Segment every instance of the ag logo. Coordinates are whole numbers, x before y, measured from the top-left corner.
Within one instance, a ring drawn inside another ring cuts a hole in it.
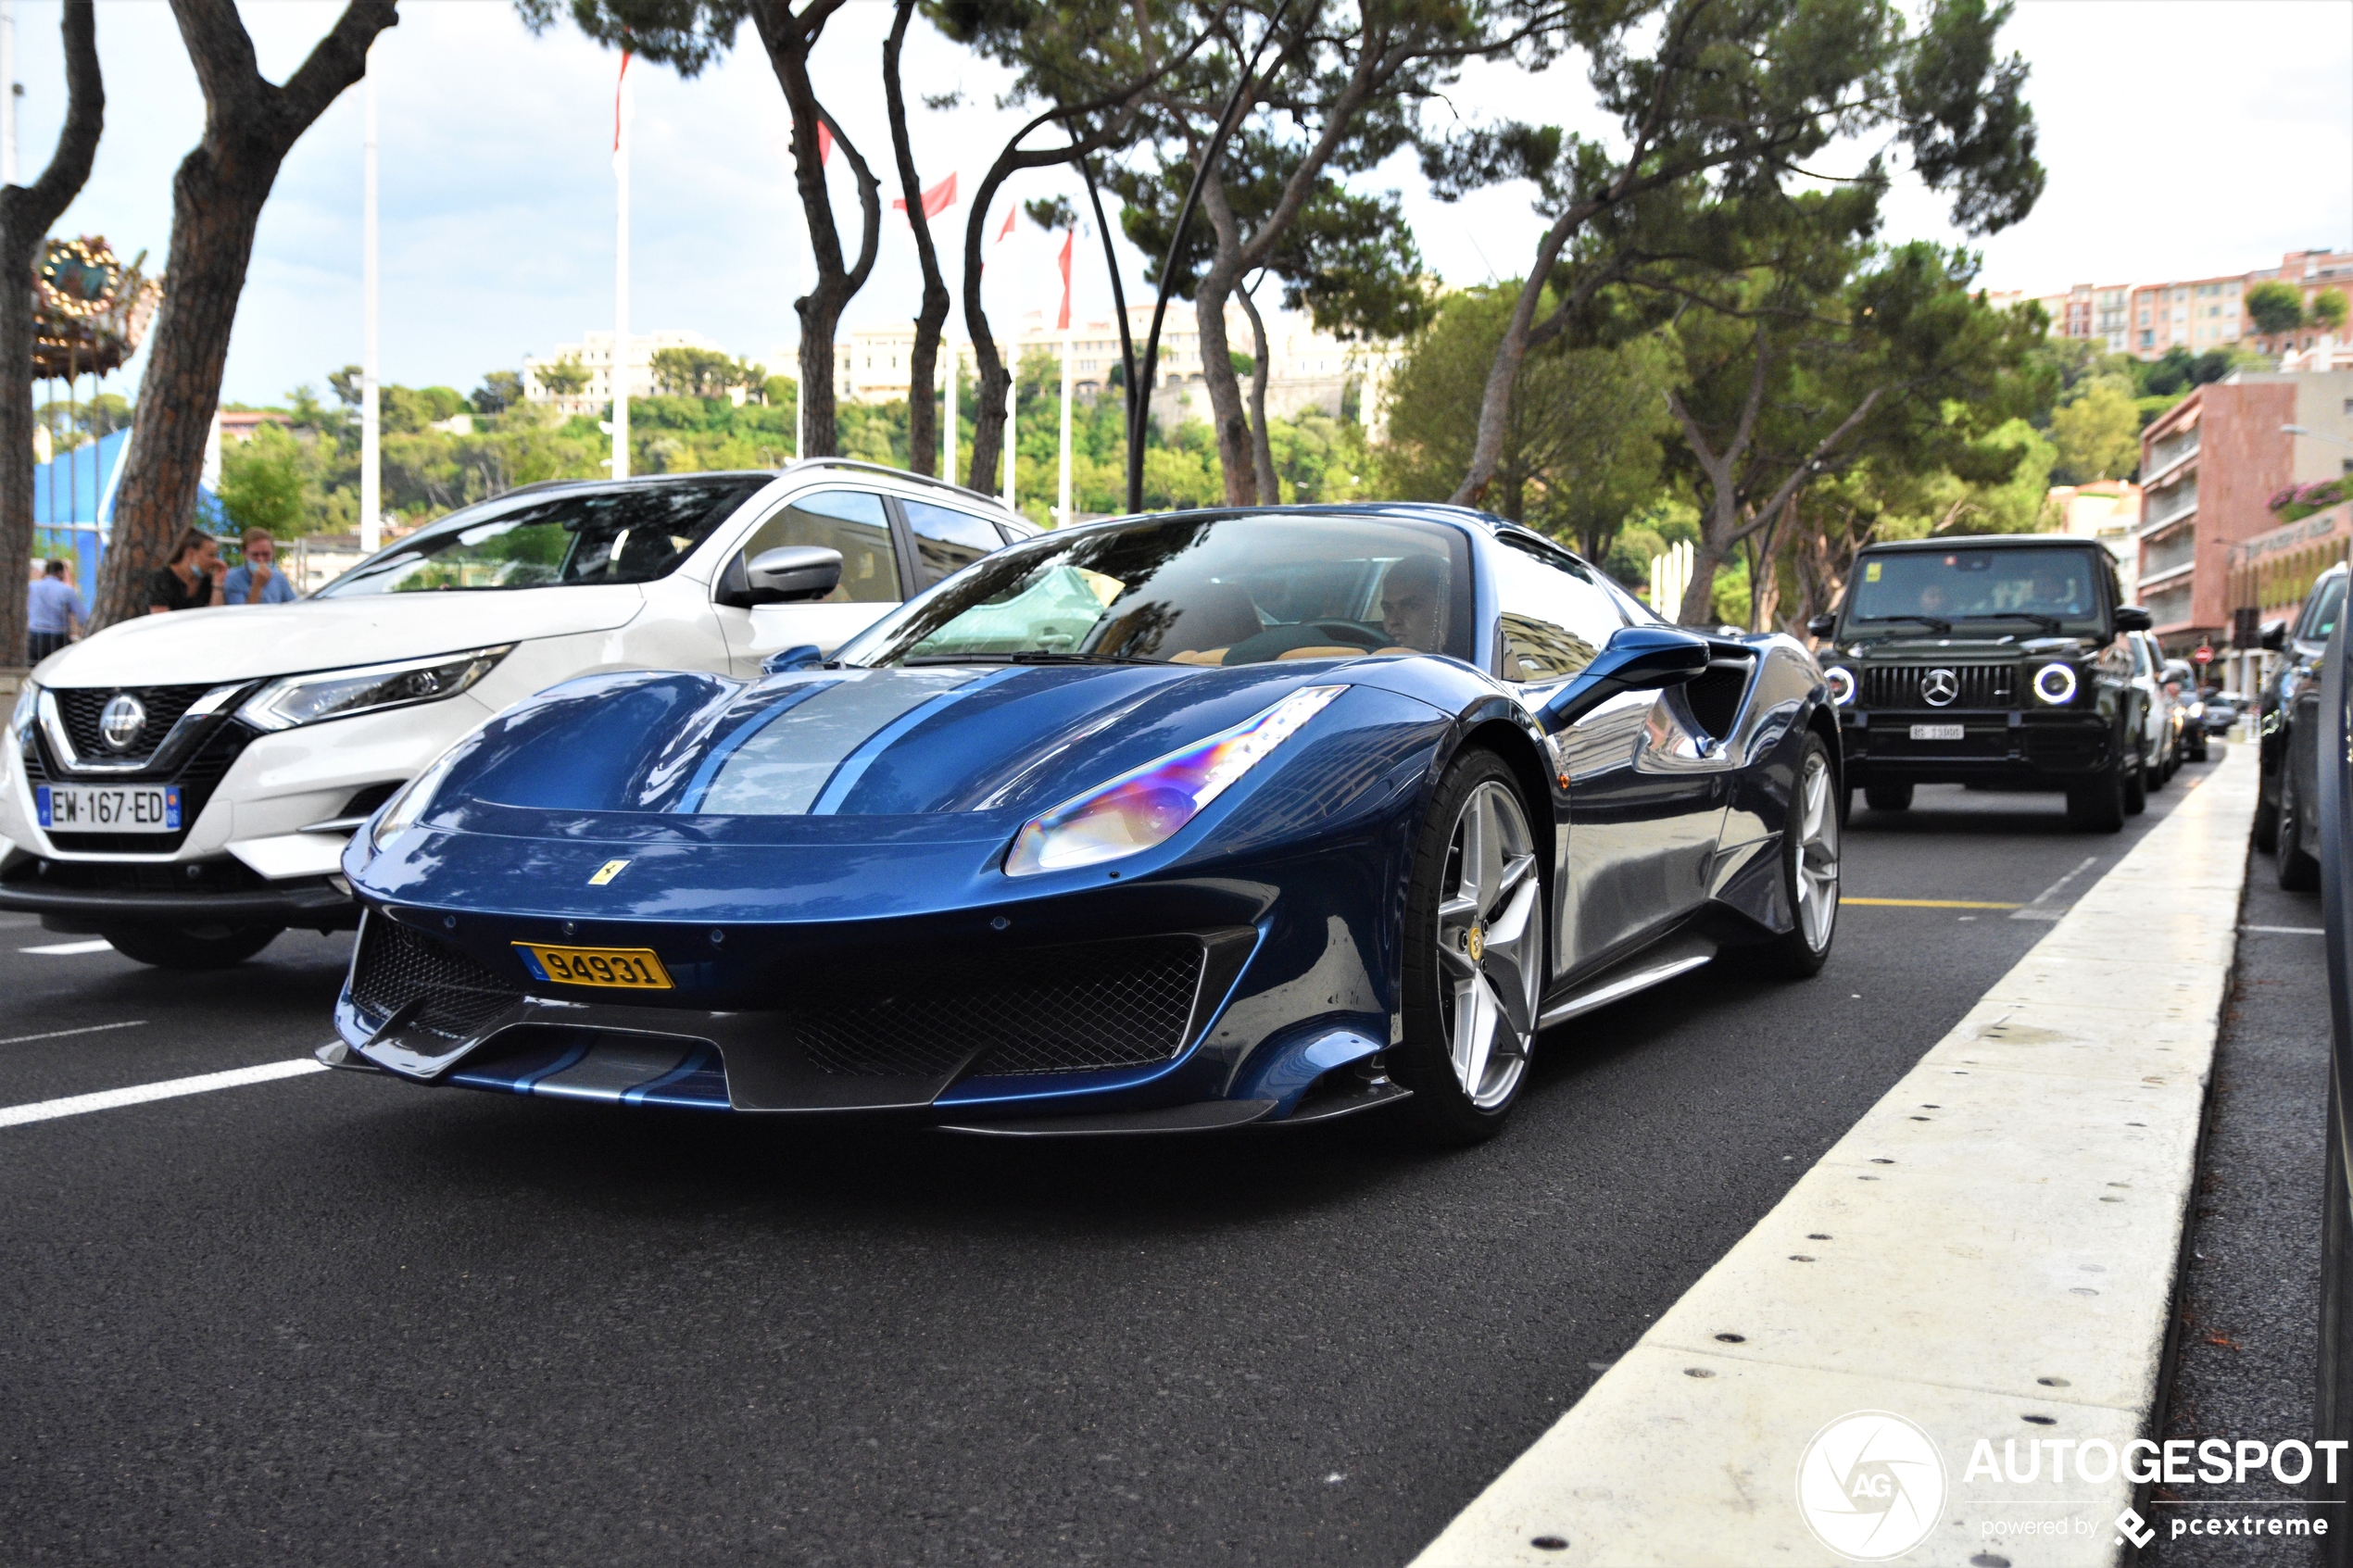
[[[1818,1538],[1835,1554],[1858,1561],[1878,1562],[1902,1555],[1925,1539],[1936,1524],[1945,1499],[1946,1479],[1940,1451],[1922,1429],[1902,1417],[1881,1411],[1854,1412],[1827,1424],[1810,1441],[1797,1467],[1797,1501],[1802,1517]]]
[[[1924,700],[1931,706],[1942,708],[1953,702],[1959,694],[1959,683],[1954,671],[1948,668],[1935,668],[1928,671],[1923,678],[1921,689]]]

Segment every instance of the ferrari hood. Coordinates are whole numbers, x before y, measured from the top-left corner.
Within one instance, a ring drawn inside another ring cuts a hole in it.
[[[228,682],[409,659],[553,635],[608,630],[628,622],[643,606],[643,591],[633,585],[584,585],[497,592],[409,593],[302,600],[278,606],[237,606],[138,617],[117,624],[63,650],[40,665],[34,677],[49,687],[118,686]]]
[[[814,820],[953,814],[966,822],[1003,811],[1038,809],[1253,716],[1302,684],[1333,681],[1330,664],[1294,662],[1227,670],[1163,665],[969,665],[806,671],[747,684],[686,671],[597,676],[561,685],[493,721],[437,792],[431,819],[461,831],[558,833],[557,818],[627,812],[635,823],[604,820],[593,831],[668,832],[693,824],[697,834],[802,837]]]

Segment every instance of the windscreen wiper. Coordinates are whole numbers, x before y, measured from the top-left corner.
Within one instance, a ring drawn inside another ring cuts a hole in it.
[[[2025,620],[2034,623],[2053,636],[2063,633],[2064,623],[2060,617],[2015,609],[2014,611],[1960,617],[1964,622],[2011,620]]]
[[[912,655],[899,660],[903,666],[917,666],[987,663],[1056,665],[1061,664],[1168,664],[1170,660],[1134,655],[1021,650],[1011,652],[979,652],[964,654]]]
[[[1917,621],[1941,633],[1952,631],[1951,622],[1942,618],[1925,614],[1906,613],[1891,615],[1855,617],[1854,621],[1860,623],[1881,623],[1905,621]]]

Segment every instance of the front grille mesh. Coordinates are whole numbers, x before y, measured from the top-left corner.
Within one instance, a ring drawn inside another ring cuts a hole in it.
[[[1037,953],[1013,961],[899,981],[906,988],[801,1012],[794,1019],[798,1039],[812,1066],[837,1076],[937,1076],[950,1073],[978,1051],[973,1071],[978,1075],[1029,1075],[1146,1065],[1171,1060],[1184,1046],[1203,964],[1204,945],[1190,936],[1091,945]]]
[[[63,688],[55,690],[59,714],[77,754],[86,761],[144,761],[149,759],[188,709],[211,687],[208,684],[138,687]],[[100,714],[114,696],[128,692],[145,709],[145,721],[131,747],[119,753],[105,744],[100,725]]]
[[[1902,666],[1864,669],[1861,697],[1866,708],[1931,709],[1922,694],[1922,682],[1930,669],[1947,669],[1954,674],[1959,691],[1945,709],[2005,709],[2014,706],[2014,665],[1980,663],[1919,667]]]
[[[350,991],[354,1005],[379,1018],[386,1018],[420,995],[425,999],[410,1024],[455,1039],[466,1038],[522,997],[519,985],[497,976],[473,960],[371,910],[365,917]]]

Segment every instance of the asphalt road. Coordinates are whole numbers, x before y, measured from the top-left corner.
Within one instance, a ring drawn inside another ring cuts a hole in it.
[[[2330,1028],[2320,894],[2279,890],[2273,857],[2258,853],[2250,859],[2235,976],[2220,1036],[2199,1174],[2192,1252],[2182,1290],[2174,1368],[2161,1435],[2164,1438],[2255,1438],[2271,1443],[2310,1436],[2317,1367]],[[2296,1498],[2304,1491],[2266,1478],[2246,1486],[2191,1484],[2154,1487],[2150,1513],[2160,1534],[2142,1561],[2169,1567],[2308,1561],[2305,1544],[2245,1537],[2170,1536],[2176,1518],[2246,1512],[2298,1513],[2297,1507],[2250,1510],[2208,1506]]]
[[[548,1104],[326,1073],[0,1130],[0,1562],[209,1562],[1390,1563],[1404,1561],[1529,1443],[2049,926],[2005,909],[1851,904],[1818,979],[1768,985],[1706,971],[1548,1035],[1513,1127],[1482,1148],[1421,1154],[1373,1122],[1210,1139],[1041,1145]],[[108,954],[22,953],[66,938],[0,928],[0,1107],[287,1059],[320,1043],[348,941],[291,935],[232,972],[170,977]],[[1846,844],[1850,897],[2028,905],[2090,859],[2042,908],[2063,909],[2206,771],[2190,768],[2119,836],[2069,833],[2056,798],[1924,789],[1908,814],[1856,813]]]

